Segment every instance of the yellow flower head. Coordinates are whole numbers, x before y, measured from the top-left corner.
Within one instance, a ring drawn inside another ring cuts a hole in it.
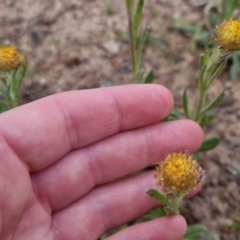
[[[213,34],[213,38],[214,44],[224,50],[229,51],[235,51],[240,50],[240,20],[236,20],[228,19],[230,20],[225,20],[221,25],[217,26]]]
[[[164,161],[158,164],[156,174],[155,172],[154,177],[158,180],[157,185],[161,186],[167,191],[173,194],[184,193],[188,192],[192,188],[196,187],[196,186],[200,181],[202,177],[203,172],[200,170],[199,165],[197,161],[192,159],[192,156],[186,153],[172,153],[167,156]]]
[[[0,70],[8,71],[11,70],[16,69],[19,65],[23,65],[25,64],[25,60],[23,55],[18,52],[13,46],[3,46],[1,47],[0,48]]]

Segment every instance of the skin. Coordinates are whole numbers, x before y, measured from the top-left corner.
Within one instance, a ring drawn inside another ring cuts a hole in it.
[[[109,88],[68,92],[51,96],[4,113],[0,115],[0,236],[0,240],[80,240],[94,240],[100,238],[102,233],[131,221],[153,209],[160,206],[145,193],[147,189],[156,186],[152,171],[136,174],[132,174],[163,159],[166,154],[176,151],[186,151],[193,152],[197,150],[201,144],[203,135],[199,126],[194,122],[187,120],[159,123],[164,118],[171,112],[173,105],[173,98],[170,92],[162,86],[154,85],[129,85]],[[135,239],[142,240],[171,240],[181,239],[186,231],[186,223],[183,217],[178,214],[131,226],[109,237],[109,240]]]

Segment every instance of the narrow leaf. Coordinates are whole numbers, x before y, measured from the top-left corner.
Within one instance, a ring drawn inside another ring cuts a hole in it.
[[[203,234],[206,230],[205,226],[199,224],[197,225],[189,226],[187,229],[187,231],[184,237],[184,240],[193,239],[199,239]]]
[[[143,216],[143,218],[145,221],[149,221],[157,218],[162,217],[167,215],[165,210],[164,207],[160,207],[162,208],[155,209],[151,211],[147,214]]]
[[[108,238],[110,236],[118,232],[119,231],[124,229],[128,227],[128,226],[129,225],[125,224],[121,226],[113,229],[105,233],[100,239],[100,240],[104,240]]]
[[[19,66],[13,76],[13,77],[17,84],[17,86],[16,86],[18,90],[20,89],[22,82],[26,73],[26,65],[22,65],[24,66]]]
[[[206,114],[200,119],[200,123],[199,123],[201,127],[203,127],[210,123],[214,118],[214,114]]]
[[[144,4],[144,0],[139,0],[136,11],[133,22],[133,34],[135,39],[137,39],[137,36],[139,28],[141,21],[143,8]]]
[[[145,83],[153,83],[154,75],[154,73],[152,69],[148,74],[145,79]]]
[[[206,64],[208,61],[210,57],[210,47],[209,46],[211,41],[211,37],[209,37],[205,44],[204,49],[204,62],[205,60],[204,64]]]
[[[198,80],[199,86],[200,88],[204,88],[205,87],[204,84],[204,76],[207,65],[203,65],[198,72],[197,78]]]
[[[180,114],[178,110],[179,109],[173,109],[173,110],[170,114],[169,116],[162,120],[162,122],[166,122],[170,121],[179,120],[180,118]]]
[[[148,38],[151,31],[151,29],[147,28],[146,27],[143,33],[139,38],[139,40],[137,46],[137,58],[140,62],[141,59],[141,56],[143,49],[145,43],[147,39]]]
[[[202,55],[201,53],[199,62],[200,66],[200,69],[203,69],[205,65],[206,65],[209,59],[208,55],[205,53],[203,54]]]
[[[5,103],[1,102],[0,103],[0,113],[8,110],[7,105]]]
[[[208,111],[213,109],[217,107],[221,103],[224,98],[225,94],[223,91],[211,104],[204,109],[203,110],[200,115],[201,115],[207,112]]]
[[[211,137],[213,138],[209,138],[205,140],[204,141],[201,146],[199,150],[197,151],[199,152],[203,152],[208,151],[214,148],[219,144],[220,140],[218,137]]]
[[[230,74],[231,80],[235,80],[240,71],[239,66],[240,55],[237,51],[237,53],[235,53],[229,56],[231,57],[229,57],[232,61],[232,63],[230,69]]]
[[[207,232],[207,230],[205,226],[200,224],[196,224],[196,225],[189,226],[187,229],[187,231],[183,239],[184,240],[213,240],[215,239],[211,234]]]
[[[11,103],[11,108],[16,107],[18,104],[20,88],[24,77],[26,72],[26,66],[24,65],[25,66],[20,66],[12,73],[12,77],[11,82],[8,93],[9,97],[9,101],[10,100],[12,104]]]
[[[192,118],[190,116],[189,105],[188,100],[187,91],[185,88],[183,96],[183,103],[185,115],[187,119],[188,119]]]
[[[238,63],[236,64],[233,63],[230,68],[230,76],[231,80],[235,80],[237,77],[239,73],[239,64]]]
[[[128,16],[130,18],[132,15],[133,6],[134,6],[133,0],[126,0],[126,4]]]
[[[140,70],[139,71],[137,77],[138,80],[139,78],[139,82],[142,82],[144,74],[144,71]]]
[[[216,68],[211,71],[213,72],[211,76],[208,80],[206,88],[208,88],[212,83],[215,78],[222,72],[225,67],[227,62],[225,58],[221,60],[215,67]]]
[[[167,199],[166,195],[155,189],[149,189],[147,192],[148,195],[153,198],[160,203],[164,205],[168,205],[170,204],[168,198]]]
[[[202,54],[201,53],[199,61],[200,69],[202,69],[205,64],[205,56],[206,55]]]

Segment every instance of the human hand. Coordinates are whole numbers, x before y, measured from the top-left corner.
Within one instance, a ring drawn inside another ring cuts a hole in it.
[[[135,219],[154,208],[158,207],[158,203],[146,194],[146,190],[154,186],[156,181],[151,171],[123,177],[160,161],[168,153],[186,150],[192,152],[198,149],[202,140],[202,132],[199,126],[192,121],[186,120],[158,123],[172,111],[173,101],[171,94],[163,87],[156,85],[132,85],[116,87],[70,92],[54,95],[9,111],[0,115],[0,240],[95,240],[108,230],[115,228]],[[186,230],[185,220],[179,215],[160,218],[131,226],[108,238],[112,240],[131,239],[143,240],[147,239],[156,240],[181,239]]]

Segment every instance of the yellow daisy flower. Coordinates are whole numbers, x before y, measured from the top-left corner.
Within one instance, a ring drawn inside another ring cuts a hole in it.
[[[172,153],[167,156],[164,161],[160,162],[157,167],[157,170],[154,176],[157,180],[157,185],[161,186],[167,191],[172,194],[185,193],[192,188],[196,187],[200,181],[203,173],[199,166],[198,162],[192,158],[192,156],[186,153]]]
[[[226,51],[230,51],[228,52],[240,50],[240,20],[236,20],[230,19],[229,20],[225,20],[221,25],[217,26],[213,34],[213,40],[215,45]]]
[[[24,65],[25,64],[25,60],[24,56],[20,53],[12,46],[4,46],[0,47],[0,70],[9,71],[15,69],[20,65]]]

